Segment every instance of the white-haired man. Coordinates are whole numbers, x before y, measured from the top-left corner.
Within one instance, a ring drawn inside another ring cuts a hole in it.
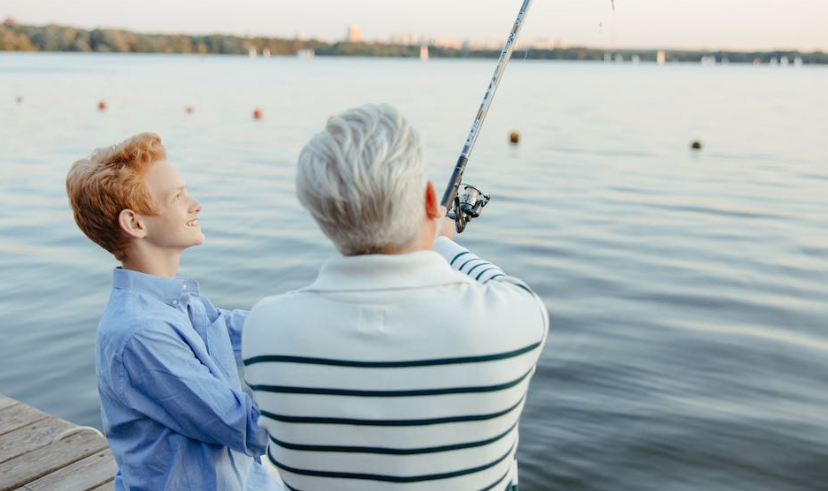
[[[314,283],[300,290],[264,299],[252,311],[246,322],[242,345],[246,376],[262,414],[260,422],[270,433],[269,460],[277,467],[288,489],[305,491],[444,490],[517,490],[516,450],[519,418],[532,374],[546,338],[548,319],[543,302],[518,280],[454,243],[432,183],[427,181],[419,137],[400,114],[388,105],[368,105],[340,114],[307,144],[298,159],[297,197],[343,256],[326,261]],[[440,227],[447,236],[437,238]]]

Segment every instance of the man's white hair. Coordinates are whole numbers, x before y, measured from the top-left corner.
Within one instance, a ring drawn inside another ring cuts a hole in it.
[[[297,196],[300,202],[312,215],[323,232],[343,255],[375,254],[388,249],[405,248],[418,239],[425,216],[424,211],[426,180],[422,149],[419,136],[398,111],[388,104],[364,106],[349,110],[328,121],[325,130],[315,135],[300,153],[296,178]]]

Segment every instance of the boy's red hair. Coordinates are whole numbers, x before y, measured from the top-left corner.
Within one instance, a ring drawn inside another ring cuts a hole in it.
[[[156,215],[152,198],[145,186],[144,178],[151,163],[166,160],[166,151],[158,135],[151,133],[140,133],[117,145],[96,150],[87,158],[75,162],[68,173],[66,181],[67,191],[77,224],[87,237],[111,253],[121,262],[125,259],[130,243],[128,237],[121,229],[119,222],[120,211],[127,209],[145,215]]]

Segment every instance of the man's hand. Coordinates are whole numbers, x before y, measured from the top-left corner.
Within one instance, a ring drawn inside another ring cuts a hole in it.
[[[440,224],[438,231],[438,236],[444,236],[454,241],[455,231],[455,224],[453,219],[446,217],[447,209],[441,205],[440,210],[441,214],[444,218],[441,219]]]

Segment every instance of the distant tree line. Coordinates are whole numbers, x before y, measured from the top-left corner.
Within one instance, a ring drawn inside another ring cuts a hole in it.
[[[324,43],[315,40],[305,41],[270,38],[248,38],[226,35],[178,35],[144,34],[114,29],[99,29],[87,30],[55,25],[38,26],[13,25],[7,23],[0,25],[0,51],[54,51],[77,52],[157,53],[210,54],[246,54],[250,47],[254,47],[260,52],[266,47],[273,55],[293,55],[300,49],[314,49]]]
[[[299,50],[312,49],[319,56],[358,56],[417,57],[420,53],[419,46],[378,43],[356,43],[348,42],[326,43],[322,41],[221,35],[146,34],[114,29],[99,29],[87,30],[56,25],[30,26],[7,22],[0,25],[0,51],[55,51],[78,52],[157,53],[204,54],[247,54],[251,47],[260,53],[267,48],[272,55],[295,55]],[[720,63],[723,59],[733,63],[766,63],[786,57],[792,62],[799,57],[804,64],[828,64],[828,54],[820,52],[804,53],[793,51],[779,51],[765,52],[687,51],[665,50],[666,62],[699,62],[702,57],[715,56]],[[607,52],[601,49],[573,47],[550,49],[532,49],[514,52],[513,57],[517,59],[547,60],[604,60]],[[436,58],[497,58],[499,50],[472,50],[429,46],[429,56]],[[645,62],[654,62],[657,58],[657,50],[617,50],[610,53],[612,58],[619,54],[627,62],[634,56]]]

